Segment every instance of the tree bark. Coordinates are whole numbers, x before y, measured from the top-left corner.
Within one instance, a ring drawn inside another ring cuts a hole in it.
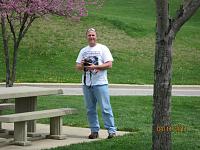
[[[166,0],[156,0],[157,12],[157,18],[156,39],[156,45],[155,60],[154,77],[154,92],[153,96],[154,100],[153,107],[153,126],[152,137],[153,143],[152,148],[155,150],[167,150],[171,149],[171,132],[167,131],[161,131],[157,129],[169,127],[171,126],[170,117],[170,109],[171,87],[172,89],[171,82],[171,72],[172,53],[171,55],[172,49],[172,39],[170,39],[166,36],[168,33],[169,22],[168,15],[168,1]]]
[[[153,134],[152,132],[153,148],[154,150],[158,150],[162,149],[163,150],[167,150],[171,149],[171,129],[170,131],[171,126],[170,115],[171,111],[170,107],[171,103],[171,94],[172,86],[171,82],[172,74],[172,43],[171,39],[166,38],[165,41],[158,41],[158,38],[157,41],[156,54],[155,65],[155,69],[154,76],[155,74],[154,90],[153,97],[154,101],[153,106]],[[160,58],[157,56],[161,56]]]
[[[6,87],[9,87],[10,85],[10,80],[11,82],[10,77],[10,62],[9,53],[8,42],[8,38],[6,34],[6,28],[5,17],[3,16],[1,16],[1,25],[2,31],[3,45],[5,58],[6,70]]]

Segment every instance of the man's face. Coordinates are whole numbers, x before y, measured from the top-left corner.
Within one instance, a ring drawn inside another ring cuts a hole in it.
[[[94,31],[89,31],[88,33],[87,31],[87,36],[88,44],[92,47],[96,45],[96,38],[97,40],[96,32]]]

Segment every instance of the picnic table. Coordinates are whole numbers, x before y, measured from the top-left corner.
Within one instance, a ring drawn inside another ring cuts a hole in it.
[[[63,123],[62,118],[63,116],[72,114],[76,113],[76,109],[72,108],[64,108],[52,109],[48,110],[36,111],[37,107],[37,97],[40,96],[50,95],[61,94],[63,93],[62,89],[56,88],[30,87],[32,86],[18,86],[14,87],[0,87],[0,99],[11,99],[11,98],[15,99],[15,112],[17,113],[6,115],[1,115],[0,117],[0,121],[3,122],[13,122],[14,124],[14,140],[10,143],[23,146],[30,145],[31,143],[27,138],[27,132],[29,132],[29,135],[33,135],[34,137],[36,130],[36,120],[39,119],[46,118],[50,118],[50,134],[46,136],[47,138],[58,139],[64,139],[66,135],[62,135],[62,125]]]
[[[56,88],[46,88],[40,87],[22,86],[18,86],[14,87],[0,87],[0,99],[15,99],[15,113],[29,112],[34,111],[37,109],[37,97],[39,96],[52,95],[61,94],[63,93],[62,89]],[[27,131],[30,132],[34,133],[36,130],[36,121],[34,120],[30,121],[28,121],[27,126]]]

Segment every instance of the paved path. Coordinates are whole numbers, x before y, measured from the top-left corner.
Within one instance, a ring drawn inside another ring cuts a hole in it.
[[[152,96],[153,94],[153,86],[151,85],[139,85],[121,84],[111,84],[109,85],[110,95],[115,96],[126,96],[124,95],[131,96]],[[80,84],[76,84],[58,83],[23,83],[19,84],[14,84],[17,86],[27,85],[28,86],[34,86],[51,87],[58,87],[63,89],[64,93],[63,95],[82,95],[82,89]],[[175,96],[200,96],[200,85],[174,85],[172,89],[172,95]],[[0,86],[2,86],[1,84]]]
[[[124,87],[117,88],[113,87],[110,88],[110,95],[115,96],[152,96],[153,94],[153,87],[145,86],[141,87],[134,87],[130,88]],[[176,88],[178,87],[174,88],[173,87],[172,94],[174,96],[200,96],[200,88],[196,88],[192,87],[192,88],[187,87],[187,88],[180,87]],[[82,89],[80,87],[74,88],[64,87],[66,88],[62,88],[64,92],[63,96],[64,95],[82,95]]]
[[[1,138],[0,139],[0,150],[37,150],[53,148],[55,147],[68,145],[77,143],[88,142],[93,142],[91,141],[106,139],[108,135],[106,130],[100,130],[99,134],[99,138],[94,140],[92,139],[88,139],[87,136],[90,131],[88,128],[83,128],[75,127],[63,126],[63,134],[66,135],[66,139],[62,140],[45,139],[44,136],[48,134],[49,132],[49,125],[43,124],[37,124],[37,133],[39,133],[43,134],[43,137],[39,137],[31,138],[27,139],[32,141],[32,145],[28,146],[22,146],[10,145],[9,142],[12,141],[12,138],[8,138],[8,137],[6,134],[5,137],[9,139]],[[13,123],[2,123],[2,125],[4,129],[13,130],[14,128],[14,127]],[[128,132],[117,131],[117,135],[120,136],[121,136],[128,133]],[[0,133],[1,137],[3,136],[2,133]]]

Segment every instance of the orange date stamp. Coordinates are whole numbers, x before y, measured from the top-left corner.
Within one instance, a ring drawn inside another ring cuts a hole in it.
[[[172,126],[157,126],[156,131],[159,132],[186,132],[187,131],[187,127],[183,125],[176,125]]]

